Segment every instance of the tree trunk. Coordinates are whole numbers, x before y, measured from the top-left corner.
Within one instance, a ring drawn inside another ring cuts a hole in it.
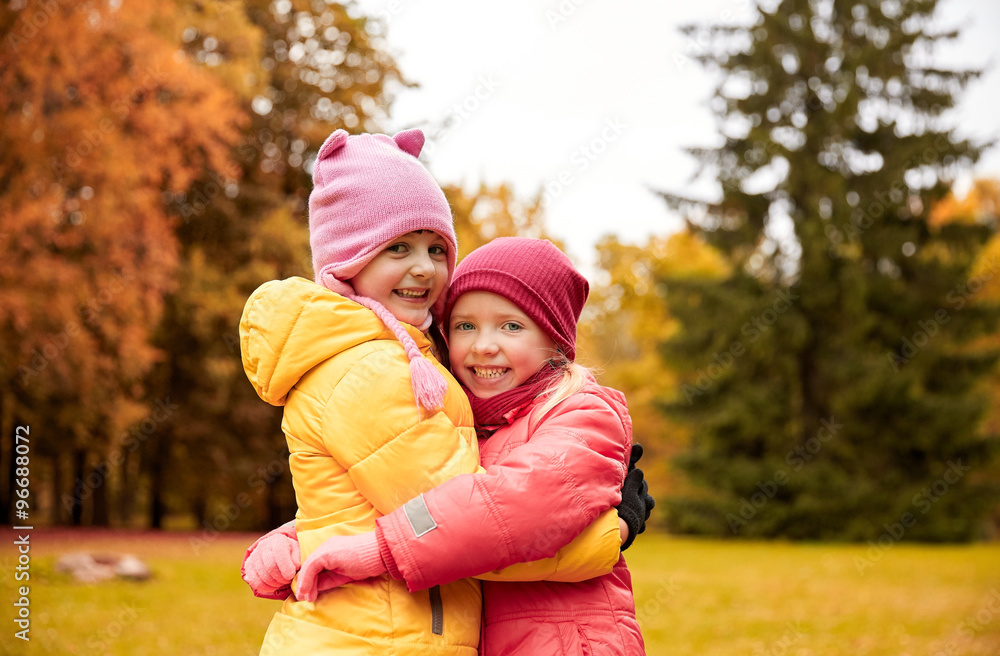
[[[102,471],[101,464],[91,469],[91,475],[98,481],[92,492],[92,502],[93,508],[92,525],[105,527],[109,526],[108,499],[107,489],[108,487],[108,471]],[[102,464],[106,466],[106,462]]]
[[[284,523],[281,516],[281,504],[277,489],[283,476],[282,474],[278,479],[266,486],[267,526],[268,531]]]
[[[11,509],[14,499],[14,471],[16,438],[14,436],[16,422],[12,420],[12,411],[11,394],[5,390],[0,395],[0,523],[11,524]]]
[[[117,494],[117,501],[119,518],[120,522],[123,527],[130,527],[132,518],[134,492],[131,488],[131,481],[129,477],[129,456],[128,452],[124,452],[120,466],[119,483]]]
[[[73,489],[73,494],[70,505],[71,515],[71,522],[73,526],[81,526],[83,518],[83,500],[86,493],[84,478],[85,478],[86,449],[76,449],[73,453],[73,460],[72,475],[74,480]]]
[[[57,454],[50,458],[52,476],[50,481],[51,485],[51,491],[52,505],[50,511],[50,520],[52,524],[59,525],[65,525],[67,521],[66,513],[64,511],[64,482],[62,460],[61,454]],[[68,495],[65,495],[65,499],[69,499]]]
[[[191,511],[194,516],[197,526],[201,527],[207,518],[207,493],[204,485],[199,485],[195,496],[190,505]]]
[[[12,524],[12,518],[11,510],[15,500],[15,447],[13,433],[7,426],[3,426],[3,435],[0,439],[0,477],[7,480],[0,484],[0,524]],[[8,450],[7,446],[8,439],[12,442]]]
[[[166,491],[166,475],[169,456],[169,438],[161,434],[151,438],[155,443],[153,461],[151,465],[151,493],[150,516],[150,529],[163,529],[163,520],[166,514],[167,508],[165,497]]]

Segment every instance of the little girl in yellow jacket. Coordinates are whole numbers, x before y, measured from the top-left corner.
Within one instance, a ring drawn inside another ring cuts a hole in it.
[[[479,471],[479,457],[472,413],[466,395],[448,371],[433,359],[425,332],[440,311],[455,264],[457,247],[448,204],[436,184],[417,159],[424,135],[415,129],[395,135],[350,135],[339,129],[321,146],[314,168],[309,220],[315,282],[297,278],[266,283],[249,298],[240,324],[241,346],[245,371],[263,400],[284,407],[282,426],[290,452],[289,462],[298,506],[295,529],[303,560],[329,537],[361,534],[374,530],[376,520],[456,475]],[[481,595],[478,580],[466,579],[411,594],[403,582],[382,575],[323,592],[314,603],[288,597],[270,622],[261,653],[368,655],[373,654],[475,656],[480,635]],[[562,580],[584,580],[609,572],[618,560],[621,539],[616,511],[607,511],[554,558],[552,552],[524,550],[525,560],[549,560],[513,566],[495,575],[510,580],[556,577]]]

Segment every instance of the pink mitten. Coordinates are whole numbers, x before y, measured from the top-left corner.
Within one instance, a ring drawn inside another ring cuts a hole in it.
[[[291,583],[300,565],[300,552],[294,520],[268,533],[259,539],[247,550],[243,560],[241,571],[242,578],[251,588],[255,596],[267,599],[284,600],[291,592]]]
[[[347,536],[333,536],[324,541],[305,561],[299,574],[296,595],[297,599],[304,601],[315,601],[320,591],[339,586],[349,582],[373,577],[388,572],[387,567],[380,553],[380,547],[375,531],[363,534]]]

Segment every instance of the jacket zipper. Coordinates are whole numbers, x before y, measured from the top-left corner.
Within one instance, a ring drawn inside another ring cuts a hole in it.
[[[432,633],[435,635],[443,635],[443,605],[439,586],[434,586],[429,589],[430,602],[432,617]]]

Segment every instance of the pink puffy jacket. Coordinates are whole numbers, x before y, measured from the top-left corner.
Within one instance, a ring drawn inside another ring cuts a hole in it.
[[[491,580],[490,572],[514,563],[553,557],[556,551],[586,529],[600,513],[619,503],[633,430],[623,394],[589,381],[581,391],[565,400],[542,418],[540,402],[524,408],[514,422],[480,443],[481,463],[487,473],[455,477],[378,520],[396,566],[412,592],[471,576],[483,579],[484,625],[479,652],[485,656],[553,656],[564,655],[634,656],[646,653],[635,614],[629,570],[620,554],[609,573],[581,582],[532,581],[506,582]]]

